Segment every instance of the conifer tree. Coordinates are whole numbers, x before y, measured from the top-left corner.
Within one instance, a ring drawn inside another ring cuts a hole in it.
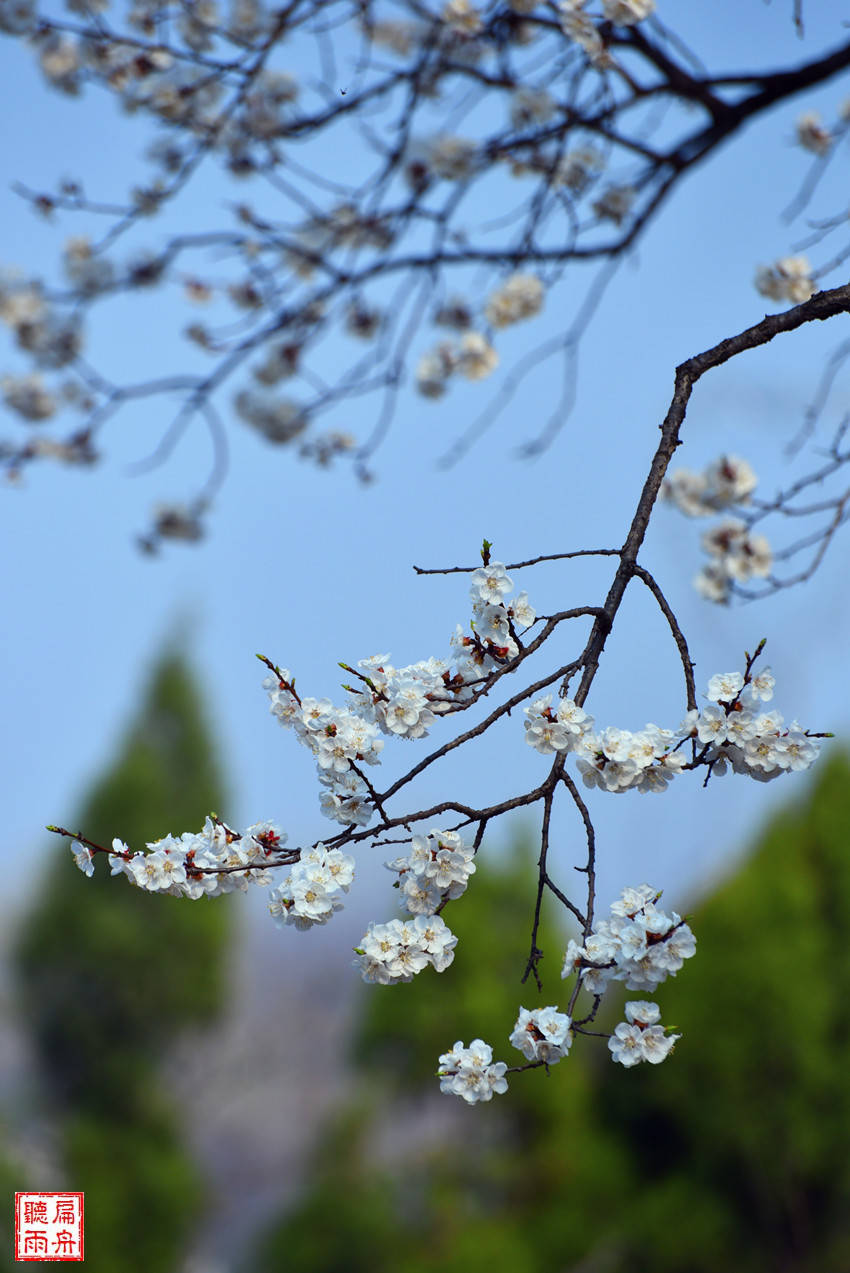
[[[48,1098],[61,1127],[66,1187],[86,1191],[86,1263],[88,1270],[145,1269],[146,1273],[171,1273],[202,1199],[201,1181],[183,1143],[178,1113],[159,1077],[159,1062],[182,1030],[209,1022],[221,1005],[224,987],[224,956],[230,928],[226,906],[156,897],[110,879],[108,871],[85,880],[68,856],[60,865],[52,861],[37,900],[19,935],[15,955],[20,1004],[33,1035]],[[200,824],[207,812],[222,809],[222,783],[198,691],[184,657],[169,648],[156,665],[139,712],[106,775],[96,783],[72,825],[83,825],[110,839],[116,832],[137,844],[161,835],[164,825],[179,830]]]

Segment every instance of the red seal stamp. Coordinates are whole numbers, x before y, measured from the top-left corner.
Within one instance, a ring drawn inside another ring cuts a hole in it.
[[[84,1261],[84,1196],[82,1192],[16,1192],[15,1197],[15,1259],[20,1262],[33,1261]]]

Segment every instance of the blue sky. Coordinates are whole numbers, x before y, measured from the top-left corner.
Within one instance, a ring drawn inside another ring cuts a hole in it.
[[[231,419],[232,467],[202,544],[170,547],[155,561],[140,556],[132,542],[158,497],[182,498],[201,461],[193,445],[182,446],[167,469],[129,478],[126,465],[149,450],[168,418],[155,401],[112,427],[104,463],[90,471],[35,467],[18,489],[0,489],[2,534],[3,772],[8,791],[0,843],[13,907],[60,846],[42,832],[45,823],[70,820],[85,790],[109,759],[164,638],[183,626],[232,783],[230,818],[238,824],[274,816],[297,843],[318,838],[330,825],[320,817],[311,760],[268,716],[256,650],[295,670],[303,693],[340,695],[338,663],[389,650],[397,664],[446,653],[453,626],[469,617],[463,578],[416,578],[410,566],[471,563],[485,534],[502,560],[622,541],[656,441],[678,361],[761,318],[766,304],[751,285],[755,267],[786,253],[803,234],[779,219],[809,163],[793,142],[794,120],[802,109],[820,108],[829,118],[850,91],[845,79],[769,115],[689,176],[615,280],[582,344],[576,411],[548,451],[531,462],[513,456],[528,416],[544,415],[552,382],[544,376],[460,464],[444,472],[433,461],[481,402],[481,385],[462,385],[437,404],[405,391],[397,423],[376,462],[377,482],[362,488],[343,465],[330,474],[293,462]],[[776,705],[811,728],[850,732],[846,651],[850,600],[840,539],[811,584],[756,605],[710,606],[693,593],[700,526],[659,507],[642,558],[662,584],[690,640],[700,690],[713,672],[735,669],[763,635],[777,680]],[[8,38],[0,44],[0,74],[8,87],[0,142],[2,263],[45,270],[65,237],[92,227],[69,216],[39,222],[8,189],[14,178],[41,187],[66,174],[83,177],[92,196],[119,197],[139,174],[136,155],[150,136],[143,120],[120,115],[104,95],[89,90],[79,101],[46,92],[25,48]],[[602,905],[624,885],[648,879],[679,905],[725,867],[766,811],[801,792],[806,780],[795,776],[766,786],[731,777],[704,790],[685,777],[666,796],[590,796],[600,847]],[[678,460],[696,468],[728,450],[750,458],[766,495],[795,472],[784,455],[824,360],[844,334],[835,324],[788,337],[705,378],[693,396]],[[588,705],[601,725],[678,724],[684,709],[680,669],[662,619],[637,591],[624,605]],[[813,11],[805,43],[793,36],[789,4],[679,5],[683,31],[710,64],[739,69],[768,60],[785,66],[840,42],[842,30]],[[537,782],[547,764],[522,742],[522,722],[515,718],[499,734],[432,768],[417,789],[416,802],[504,794]],[[143,350],[159,370],[181,365],[173,343],[160,334],[160,317],[173,302],[157,294],[121,308],[92,335],[105,366],[130,366]],[[541,611],[602,601],[612,567],[580,561],[540,567],[517,578]],[[581,276],[574,271],[519,341],[544,338],[568,323]],[[348,925],[393,913],[388,875],[366,869]],[[181,214],[197,226],[244,189],[205,176]],[[575,816],[566,807],[555,827],[564,878],[583,851]],[[375,415],[375,401],[360,398],[330,423],[364,433]],[[388,770],[420,759],[423,743],[386,747]],[[814,207],[825,214],[841,206],[846,194],[834,176]],[[152,220],[142,233],[155,246],[161,232]],[[580,646],[561,642],[557,657]]]

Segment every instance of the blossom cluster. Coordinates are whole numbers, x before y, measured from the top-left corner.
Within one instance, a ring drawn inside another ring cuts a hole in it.
[[[570,148],[564,153],[550,158],[537,151],[523,158],[511,157],[510,169],[512,176],[519,177],[544,173],[554,187],[566,187],[574,196],[583,194],[605,166],[605,158],[599,151],[590,146],[583,145]],[[617,186],[609,189],[625,189]],[[607,193],[604,198],[607,203]]]
[[[572,1044],[571,1019],[567,1014],[561,1013],[554,1005],[532,1010],[521,1007],[517,1021],[509,1038],[510,1043],[532,1062],[541,1062],[549,1065],[555,1063],[567,1055]]]
[[[695,952],[696,941],[690,928],[675,911],[668,915],[657,907],[661,892],[646,884],[626,888],[610,908],[610,918],[599,921],[582,945],[571,939],[565,954],[562,978],[577,973],[584,988],[594,995],[602,995],[613,981],[623,981],[627,988],[653,992],[668,976],[676,973]]]
[[[235,409],[240,418],[271,442],[277,444],[286,444],[303,432],[308,422],[306,414],[298,404],[286,397],[277,397],[261,392],[246,389],[237,393],[234,402]]]
[[[614,1060],[628,1068],[644,1061],[657,1065],[667,1058],[680,1035],[668,1033],[660,1023],[660,1007],[651,1001],[632,1001],[625,1004],[626,1021],[618,1024],[608,1042],[608,1046]]]
[[[774,301],[788,301],[795,305],[809,300],[816,290],[810,263],[805,255],[782,257],[771,266],[759,266],[755,279],[755,285],[760,294]]]
[[[365,981],[384,985],[411,981],[414,975],[430,965],[438,972],[444,971],[453,961],[457,939],[440,916],[419,914],[408,920],[395,919],[383,924],[371,923],[356,950],[357,958],[354,963]]]
[[[87,295],[93,295],[108,288],[114,280],[114,265],[109,259],[95,252],[93,244],[87,235],[73,236],[66,241],[63,254],[63,262],[65,273],[69,281],[78,292]]]
[[[443,21],[457,34],[461,36],[474,36],[479,34],[483,28],[483,22],[481,14],[468,0],[447,0],[442,12]]]
[[[285,850],[287,835],[273,822],[256,823],[240,834],[211,814],[199,833],[183,833],[179,838],[169,835],[147,845],[147,851],[132,851],[120,839],[114,839],[108,856],[113,875],[124,874],[132,884],[145,890],[195,900],[248,889],[249,884],[270,885],[272,868],[291,865],[287,878],[269,893],[269,912],[281,926],[292,925],[302,930],[324,923],[342,907],[342,896],[348,892],[354,878],[355,861],[352,856],[320,844],[307,851]],[[93,875],[95,854],[90,846],[75,840],[71,847],[76,866],[88,876]]]
[[[507,1089],[507,1063],[493,1060],[492,1047],[481,1039],[474,1039],[467,1049],[461,1040],[439,1058],[438,1075],[442,1092],[460,1097],[469,1104],[492,1100],[493,1094],[503,1094]],[[660,1023],[660,1007],[651,1001],[630,1001],[625,1004],[626,1021],[617,1025],[607,1042],[613,1060],[629,1068],[643,1061],[658,1065],[669,1055],[680,1035],[669,1033]],[[573,1025],[569,1016],[552,1005],[532,1010],[521,1007],[509,1041],[526,1059],[530,1066],[555,1064],[568,1054],[573,1040]],[[667,950],[667,972],[675,972],[696,947],[689,929],[674,917],[690,936],[689,944],[681,937],[678,958]],[[648,889],[646,885],[637,890],[625,890],[619,906],[630,905]],[[566,958],[573,956],[577,967],[582,957],[575,942],[571,942]],[[659,945],[659,939],[654,935],[661,925],[656,914],[648,919],[653,929],[652,941]],[[646,913],[647,900],[634,912],[631,923],[635,924],[640,913]],[[624,929],[624,940],[635,942],[634,933]],[[660,937],[660,944],[670,945],[671,937]]]
[[[683,514],[693,517],[707,516],[735,505],[747,504],[757,484],[757,476],[747,461],[734,455],[722,455],[699,473],[683,466],[675,470],[662,483],[659,497],[673,504]]]
[[[422,138],[412,141],[407,151],[404,173],[407,184],[416,192],[421,193],[434,179],[450,181],[465,181],[472,176],[480,157],[476,142],[468,138],[450,134],[439,134],[429,138]]]
[[[736,773],[745,774],[760,781],[769,781],[788,771],[800,771],[809,768],[819,756],[819,744],[796,720],[786,725],[782,715],[776,709],[764,710],[762,704],[772,699],[775,680],[770,669],[766,668],[760,673],[746,678],[737,672],[715,675],[708,683],[708,705],[700,711],[691,711],[682,726],[706,748],[705,760],[713,774],[723,773],[727,765]]]
[[[480,332],[468,331],[456,342],[444,340],[422,355],[417,365],[416,374],[417,389],[424,397],[439,398],[445,393],[449,379],[456,372],[473,381],[484,379],[494,371],[499,362],[498,355],[489,340]]]
[[[301,930],[326,923],[333,914],[342,909],[342,895],[347,893],[353,881],[355,864],[354,858],[336,849],[328,850],[321,844],[302,854],[283,883],[269,894],[269,910],[273,918],[282,925],[292,925]]]
[[[822,157],[829,153],[834,140],[833,135],[829,128],[824,125],[818,112],[814,111],[806,111],[799,116],[796,123],[796,131],[798,144],[804,149]]]
[[[653,992],[669,975],[674,975],[695,952],[696,942],[690,927],[674,912],[668,915],[657,906],[661,893],[647,884],[626,888],[610,908],[610,918],[599,922],[582,945],[571,939],[566,952],[562,977],[578,974],[582,987],[599,998],[613,981],[625,982],[627,988]],[[493,1061],[492,1047],[478,1038],[467,1048],[460,1042],[439,1057],[440,1091],[459,1096],[469,1104],[486,1101],[507,1090],[506,1063]],[[665,1059],[680,1036],[668,1033],[660,1024],[659,1005],[646,1001],[629,1001],[625,1007],[626,1021],[618,1024],[607,1043],[613,1060],[629,1068],[642,1061],[658,1064]],[[552,1005],[532,1010],[521,1007],[509,1041],[533,1065],[552,1065],[567,1055],[572,1044],[574,1027],[570,1016]]]
[[[543,123],[552,118],[556,110],[556,101],[546,89],[538,89],[527,87],[520,87],[513,92],[509,105],[510,121],[513,128],[523,130],[537,124]]]
[[[773,562],[773,554],[766,536],[753,533],[746,523],[737,518],[727,518],[704,533],[701,540],[702,546],[711,559],[694,578],[694,587],[705,599],[720,603],[728,602],[733,583],[744,583],[753,578],[768,578]]]
[[[82,332],[78,313],[62,316],[48,302],[38,281],[23,278],[5,270],[0,275],[0,320],[10,328],[20,349],[31,355],[37,367],[52,370],[64,368],[76,358],[82,347]]]
[[[485,307],[485,317],[492,326],[497,328],[507,326],[532,316],[539,312],[543,306],[544,292],[542,281],[534,275],[514,273],[489,298]]]
[[[655,0],[602,0],[603,13],[607,20],[619,25],[634,25],[650,16],[655,8]]]
[[[4,376],[0,382],[4,401],[8,407],[29,422],[36,423],[52,417],[57,408],[57,402],[55,397],[46,386],[38,372],[24,376]]]
[[[471,573],[470,592],[473,604],[472,635],[465,635],[458,624],[451,642],[457,652],[457,672],[464,681],[475,681],[517,654],[516,628],[529,628],[535,622],[536,614],[525,591],[508,600],[514,585],[501,562],[494,562]]]
[[[567,37],[582,48],[593,65],[603,67],[609,64],[610,58],[597,24],[599,19],[594,20],[586,11],[587,0],[560,0],[559,9],[562,30]],[[655,8],[655,0],[602,0],[603,19],[621,26],[634,26],[649,16]]]
[[[401,668],[391,666],[388,654],[379,654],[359,661],[359,670],[341,665],[359,679],[360,687],[345,686],[349,702],[340,708],[327,699],[300,698],[289,669],[277,669],[262,682],[270,698],[270,710],[284,727],[292,728],[300,742],[315,755],[320,783],[325,789],[320,799],[323,813],[344,825],[366,825],[372,816],[370,785],[359,766],[379,764],[385,736],[412,739],[424,738],[438,715],[467,702],[487,676],[518,654],[517,629],[530,626],[536,618],[525,591],[508,602],[513,585],[502,563],[493,562],[471,573],[473,619],[468,634],[459,624],[451,641],[456,653],[454,672],[448,662],[433,657]]]
[[[561,697],[553,708],[551,695],[542,696],[525,709],[525,741],[542,754],[558,752],[575,754],[585,785],[618,794],[633,788],[643,793],[663,791],[675,775],[700,763],[709,767],[711,774],[723,774],[727,764],[736,772],[764,781],[785,771],[809,768],[818,757],[818,743],[795,721],[786,727],[780,712],[761,710],[760,704],[771,699],[775,681],[769,668],[757,674],[726,673],[713,676],[708,683],[705,708],[690,710],[677,730],[664,729],[650,722],[640,732],[611,727],[595,732],[593,719],[571,699]],[[695,760],[689,761],[681,748],[689,738],[702,745]]]
[[[733,584],[769,576],[774,559],[767,536],[753,533],[747,523],[738,518],[728,517],[709,529],[702,537],[702,547],[711,559],[694,578],[694,587],[706,599],[722,603],[728,602]],[[683,467],[676,470],[662,483],[660,498],[671,503],[683,514],[693,517],[707,516],[732,506],[748,504],[758,478],[747,461],[732,455],[723,455],[700,473]]]
[[[634,186],[614,184],[607,187],[598,199],[593,202],[592,207],[593,212],[602,220],[609,220],[618,226],[624,222],[632,208],[637,192]]]
[[[480,1039],[474,1039],[468,1048],[460,1041],[456,1042],[453,1048],[439,1057],[439,1067],[440,1088],[442,1092],[459,1096],[469,1104],[491,1100],[494,1094],[503,1094],[507,1089],[506,1062],[492,1062],[492,1047]]]
[[[444,901],[457,899],[465,892],[469,878],[476,870],[473,848],[464,843],[459,833],[434,830],[427,836],[413,835],[410,854],[386,863],[387,867],[400,876],[395,885],[400,888],[406,910],[415,915],[433,915]]]
[[[463,299],[456,299],[439,308],[434,321],[439,325],[453,327],[464,333],[458,341],[442,340],[420,357],[416,371],[417,389],[424,396],[437,399],[445,393],[450,378],[457,373],[471,380],[481,380],[490,375],[499,364],[498,354],[484,333],[470,329],[474,321],[472,311]],[[513,273],[491,293],[484,306],[483,318],[491,328],[500,329],[534,316],[542,309],[544,298],[544,285],[537,276],[524,273]]]
[[[805,111],[796,119],[796,142],[804,149],[820,158],[825,158],[850,128],[850,98],[845,98],[838,108],[835,121],[831,126],[823,122],[819,113],[814,110]]]
[[[492,1062],[492,1047],[480,1039],[474,1039],[468,1048],[459,1040],[453,1048],[439,1057],[438,1075],[442,1092],[458,1096],[470,1104],[491,1100],[494,1094],[503,1094],[507,1089],[506,1062]],[[553,1006],[530,1010],[521,1007],[509,1041],[532,1064],[553,1065],[567,1055],[572,1043],[571,1018]]]
[[[384,924],[371,924],[356,952],[358,957],[355,963],[365,981],[385,984],[411,980],[414,975],[429,965],[442,973],[452,962],[457,939],[436,911],[447,901],[457,899],[465,892],[469,878],[475,872],[474,849],[464,843],[459,833],[434,829],[427,836],[413,835],[410,854],[387,863],[387,867],[398,874],[404,904],[414,920],[393,920]]]
[[[288,836],[273,822],[255,823],[240,834],[227,826],[219,819],[210,814],[199,833],[184,832],[180,837],[169,835],[147,845],[147,851],[133,851],[119,839],[114,839],[108,856],[112,874],[124,874],[132,884],[147,891],[198,900],[202,896],[217,896],[238,890],[243,891],[251,884],[267,885],[270,881],[269,867],[278,866],[290,856],[284,848]],[[94,854],[91,846],[75,840],[72,844],[72,853],[76,864],[88,877],[94,873]]]
[[[642,792],[663,791],[668,782],[686,763],[686,757],[676,747],[680,739],[672,732],[649,723],[643,731],[635,732],[609,727],[598,733],[594,731],[594,719],[577,706],[573,700],[561,698],[553,709],[551,694],[535,700],[526,709],[525,735],[527,743],[543,755],[555,752],[574,753],[585,784],[611,792],[622,792],[633,787]]]

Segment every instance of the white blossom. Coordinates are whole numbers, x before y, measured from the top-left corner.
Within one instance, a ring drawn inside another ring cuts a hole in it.
[[[354,962],[364,980],[387,984],[410,981],[419,972],[430,964],[439,972],[444,971],[453,961],[457,938],[448,928],[441,916],[416,914],[410,921],[393,920],[385,924],[371,924],[356,950],[357,958]]]
[[[540,1009],[528,1010],[522,1007],[509,1040],[529,1061],[542,1061],[548,1064],[555,1063],[567,1054],[572,1043],[571,1024],[569,1016],[559,1012],[554,1005]]]
[[[82,873],[89,877],[93,876],[94,870],[94,863],[92,849],[76,841],[71,844],[71,852],[75,864]]]
[[[398,874],[401,892],[408,910],[415,914],[432,915],[443,901],[459,898],[466,889],[470,877],[476,870],[473,848],[465,843],[458,832],[446,832],[434,829],[427,836],[417,835],[412,836],[410,855],[386,863],[387,867]]]
[[[561,0],[559,6],[561,27],[565,35],[583,49],[591,63],[597,66],[607,65],[609,60],[608,55],[598,30],[590,16],[583,12],[584,0]]]
[[[634,25],[648,17],[655,10],[655,0],[601,0],[605,19],[620,25]]]
[[[780,258],[772,266],[760,266],[756,275],[755,286],[761,294],[775,301],[789,301],[796,304],[808,301],[815,291],[815,284],[811,276],[811,267],[807,257],[800,255]]]
[[[498,328],[504,327],[532,316],[539,312],[543,306],[544,290],[541,281],[534,275],[517,273],[512,275],[490,296],[485,307],[485,317],[492,326]]]
[[[374,45],[385,48],[401,56],[406,56],[411,52],[417,42],[420,32],[418,27],[415,23],[393,20],[372,21],[366,30]]]
[[[338,850],[328,850],[321,844],[307,853],[303,853],[283,882],[269,894],[269,910],[275,920],[282,925],[293,925],[300,930],[324,923],[343,906],[342,895],[348,892],[354,877],[354,859]]]
[[[505,1077],[506,1062],[492,1062],[492,1048],[481,1039],[474,1039],[467,1049],[461,1041],[456,1042],[453,1048],[439,1057],[440,1088],[443,1092],[459,1096],[469,1104],[492,1099],[493,1094],[503,1094],[507,1089],[507,1081]]]
[[[773,561],[773,554],[766,536],[751,533],[745,522],[735,518],[726,518],[705,532],[702,537],[702,547],[714,560],[711,564],[713,570],[703,569],[707,574],[706,581],[700,589],[706,597],[715,590],[718,600],[727,600],[731,582],[743,583],[754,577],[763,578],[769,576]],[[718,582],[713,590],[709,585],[710,579]]]
[[[675,1043],[681,1036],[677,1034],[668,1034],[660,1024],[660,1010],[657,1004],[645,1001],[631,1001],[625,1005],[626,1021],[618,1025],[608,1043],[613,1059],[628,1068],[644,1061],[658,1065],[668,1056]]]
[[[674,912],[667,914],[657,907],[658,891],[645,884],[624,891],[610,909],[610,918],[598,921],[582,947],[572,941],[567,951],[561,976],[568,976],[577,971],[586,990],[595,995],[603,994],[611,981],[623,981],[629,989],[653,990],[670,975],[678,971],[696,949],[695,939],[689,926]]]
[[[470,579],[470,585],[473,598],[498,605],[506,595],[510,593],[513,587],[512,580],[508,577],[504,565],[499,562],[493,562],[487,566],[479,568],[472,572]]]
[[[236,396],[234,406],[240,418],[263,435],[268,441],[278,444],[286,444],[303,432],[307,424],[307,417],[303,409],[295,402],[286,398],[276,398],[258,393],[251,390],[242,390]]]
[[[530,627],[536,621],[536,612],[529,602],[527,591],[522,591],[509,604],[508,611],[515,623],[522,628]]]
[[[545,122],[552,117],[556,108],[555,100],[549,92],[544,89],[535,89],[527,87],[521,87],[512,94],[510,105],[510,116],[512,127],[518,130],[523,130],[537,124]]]
[[[434,398],[442,396],[446,388],[447,381],[457,365],[457,356],[451,342],[441,342],[432,350],[424,354],[419,360],[416,370],[417,389],[424,396]]]
[[[711,562],[701,568],[693,580],[694,589],[705,599],[717,603],[727,603],[730,593],[730,578],[718,563]]]
[[[452,31],[461,36],[471,37],[479,34],[483,28],[481,13],[467,0],[447,0],[442,11],[442,19]]]
[[[598,152],[590,147],[584,146],[569,150],[558,161],[552,177],[553,185],[564,185],[575,194],[581,194],[604,166],[604,159]]]
[[[484,379],[491,374],[498,364],[499,359],[495,350],[483,334],[476,332],[467,332],[462,336],[457,357],[457,368],[467,379],[474,380]]]
[[[442,135],[432,140],[427,151],[427,164],[436,176],[448,180],[458,181],[467,179],[473,173],[478,149],[476,143],[469,139],[456,136]]]
[[[819,156],[825,156],[831,148],[833,141],[833,137],[830,131],[821,121],[820,115],[814,111],[807,111],[799,116],[796,123],[797,140],[801,147]]]
[[[660,498],[674,503],[681,512],[688,516],[703,516],[714,511],[706,473],[697,473],[683,467],[675,470],[665,478],[660,491]]]
[[[629,185],[611,185],[604,190],[599,199],[594,202],[592,206],[593,210],[601,220],[609,220],[618,226],[622,224],[628,215],[636,197],[637,192],[635,188]]]
[[[93,295],[112,284],[114,273],[112,262],[96,253],[90,239],[86,236],[74,236],[65,243],[63,255],[63,262],[66,274],[70,282],[80,291],[88,295]]]
[[[40,375],[34,374],[18,377],[9,376],[3,377],[0,381],[4,401],[9,408],[28,421],[36,423],[51,417],[57,411],[57,401],[53,394],[47,389]]]
[[[75,95],[79,90],[82,61],[80,54],[80,45],[74,40],[53,31],[39,40],[39,60],[42,72],[52,87],[69,95]]]
[[[708,699],[713,702],[724,702],[731,703],[735,701],[744,684],[744,677],[739,672],[731,672],[722,674],[717,674],[711,677],[708,683],[707,694]]]

